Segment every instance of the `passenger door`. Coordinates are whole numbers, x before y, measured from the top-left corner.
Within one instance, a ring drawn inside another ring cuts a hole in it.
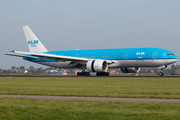
[[[124,60],[128,60],[128,53],[126,53],[128,52],[124,53]]]
[[[155,59],[157,59],[157,55],[158,53],[157,52],[153,52],[152,58]]]

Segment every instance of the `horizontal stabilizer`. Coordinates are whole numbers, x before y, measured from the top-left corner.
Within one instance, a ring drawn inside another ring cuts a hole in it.
[[[33,54],[31,52],[27,52],[19,51],[11,51],[9,52],[14,52],[15,53],[28,55],[29,54]]]

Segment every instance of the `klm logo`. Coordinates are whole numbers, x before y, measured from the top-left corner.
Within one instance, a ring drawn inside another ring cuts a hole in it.
[[[144,52],[137,52],[136,55],[144,55],[146,53]]]
[[[28,44],[32,46],[30,47],[36,47],[36,43],[37,45],[39,41],[37,40],[33,40],[35,41],[31,40],[27,42],[29,43]]]

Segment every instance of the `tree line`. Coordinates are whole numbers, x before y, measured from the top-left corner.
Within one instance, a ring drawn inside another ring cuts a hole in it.
[[[76,70],[78,69],[70,69],[64,70],[66,69],[61,69],[53,67],[41,68],[43,67],[36,68],[33,66],[29,66],[29,68],[25,68],[24,66],[17,67],[13,66],[9,69],[0,69],[0,73],[26,73],[24,72],[31,73],[47,73],[48,70],[53,70],[62,71],[60,72],[64,71],[72,73]],[[172,64],[172,65],[164,70],[164,73],[170,74],[173,73],[177,73],[175,72],[179,70],[180,72],[180,65],[177,64],[177,65]],[[152,67],[154,68],[141,68],[140,74],[141,73],[152,73],[156,74],[159,73],[159,69],[156,67]],[[116,73],[122,73],[120,69],[116,69]]]

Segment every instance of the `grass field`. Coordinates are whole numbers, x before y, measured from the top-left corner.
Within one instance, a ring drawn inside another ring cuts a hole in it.
[[[56,119],[67,120],[69,119],[72,120],[121,120],[125,119],[132,120],[150,120],[154,119],[161,120],[179,120],[180,118],[180,103],[159,103],[153,102],[149,103],[137,102],[123,102],[111,101],[107,102],[93,101],[88,101],[74,100],[70,101],[66,100],[42,100],[36,99],[14,98],[0,98],[0,119],[14,119],[12,120],[19,119],[23,120],[22,119],[28,120],[29,119],[34,120],[41,119],[46,120],[44,119],[52,120]]]
[[[180,120],[180,103],[148,102],[131,102],[109,101],[105,102],[99,101],[93,101],[71,100],[58,100],[54,99],[50,100],[37,99],[15,98],[0,98],[0,119],[34,119],[51,119],[90,120],[110,120],[117,120],[121,119],[136,120],[149,120],[153,119],[162,120]],[[146,98],[170,98],[180,99],[180,78],[161,78],[163,77],[155,78],[121,78],[117,77],[113,78],[103,77],[92,78],[86,77],[44,77],[0,77],[0,94],[18,94],[25,95],[23,94],[32,95],[52,95],[75,96],[88,96],[111,97],[123,97]]]
[[[25,95],[23,94],[32,95],[50,95],[73,96],[88,96],[111,97],[120,97],[147,98],[159,98],[180,99],[180,78],[161,78],[163,77],[155,78],[118,78],[99,77],[95,78],[81,77],[77,77],[73,78],[69,77],[54,77],[50,78],[44,77],[9,77],[1,77],[0,80],[0,94],[18,94]]]

